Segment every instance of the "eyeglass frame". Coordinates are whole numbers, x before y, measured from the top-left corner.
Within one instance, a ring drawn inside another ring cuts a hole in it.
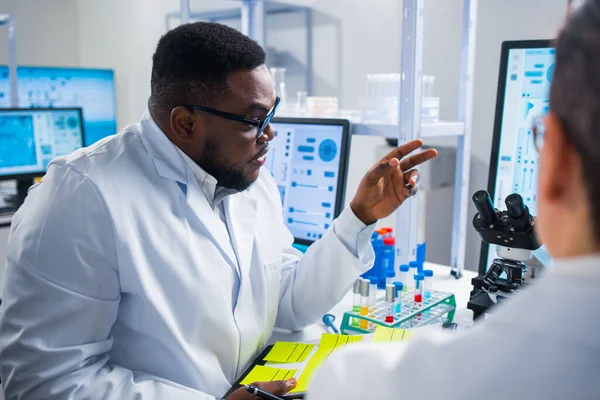
[[[194,105],[185,105],[184,107],[191,111],[201,111],[226,119],[242,123],[250,126],[257,127],[258,131],[255,139],[260,138],[264,132],[265,127],[268,126],[275,114],[280,101],[280,97],[276,97],[274,106],[264,119],[250,119],[240,115],[226,112],[202,106]]]

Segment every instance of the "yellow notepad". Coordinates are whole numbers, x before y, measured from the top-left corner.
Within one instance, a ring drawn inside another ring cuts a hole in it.
[[[310,382],[314,374],[327,359],[332,352],[337,349],[345,346],[349,344],[359,342],[363,340],[363,336],[357,335],[351,335],[323,334],[317,351],[310,359],[297,381],[297,387],[290,393],[303,393],[307,391]]]
[[[256,382],[266,382],[278,380],[284,380],[292,378],[298,370],[292,370],[276,368],[260,365],[256,365],[251,371],[240,383],[242,385],[247,385]]]
[[[314,347],[314,344],[309,344],[285,342],[276,342],[273,347],[264,359],[265,361],[277,363],[287,363],[304,362]]]
[[[377,327],[372,339],[372,343],[388,343],[407,340],[414,334],[410,331],[402,329],[385,327],[383,326],[377,326]]]

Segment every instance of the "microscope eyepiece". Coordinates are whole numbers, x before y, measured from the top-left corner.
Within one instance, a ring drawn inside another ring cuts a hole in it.
[[[522,197],[518,194],[515,193],[508,196],[505,201],[509,215],[513,218],[517,219],[522,217],[525,212],[525,205]]]
[[[497,215],[495,210],[491,199],[489,194],[484,190],[480,190],[475,193],[472,198],[473,202],[483,221],[486,225],[490,225],[496,223],[497,219]]]

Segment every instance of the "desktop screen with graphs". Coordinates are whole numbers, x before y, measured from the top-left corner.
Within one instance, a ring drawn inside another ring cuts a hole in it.
[[[84,126],[86,134],[86,147],[107,136],[117,133],[114,76],[113,70],[97,69],[50,67],[36,67],[22,66],[17,69],[19,100],[19,107],[27,108],[52,107],[81,107],[83,110]],[[10,87],[8,77],[8,69],[5,65],[0,70],[0,107],[5,108],[10,107]]]
[[[336,216],[336,209],[341,203],[340,199],[344,192],[346,151],[343,125],[321,125],[309,123],[297,123],[275,122],[271,124],[276,134],[270,145],[266,166],[274,177],[279,188],[284,209],[284,221],[298,242],[311,242],[320,238],[330,226]]]
[[[39,174],[44,173],[49,162],[56,157],[69,154],[83,146],[84,138],[80,109],[36,109],[4,110],[0,109],[0,178]]]
[[[498,209],[506,209],[505,198],[512,193],[519,193],[533,215],[537,215],[537,197],[538,155],[534,145],[532,127],[535,118],[544,116],[549,111],[549,92],[554,69],[555,49],[550,47],[532,47],[528,48],[507,48],[504,63],[506,70],[501,72],[505,79],[504,91],[501,115],[497,114],[496,118],[501,117],[500,133],[495,139],[494,146],[497,146],[497,164],[492,160],[491,167],[498,166],[490,172],[496,174],[490,179],[494,182],[493,197],[494,206]],[[535,257],[544,264],[550,262],[546,250],[542,248],[534,253]],[[495,256],[496,246],[489,246],[487,260],[488,267]]]

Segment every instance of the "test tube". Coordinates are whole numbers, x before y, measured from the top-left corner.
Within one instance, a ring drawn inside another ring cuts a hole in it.
[[[399,269],[400,273],[399,281],[403,284],[403,292],[406,292],[408,288],[409,284],[409,271],[410,269],[408,265],[401,265]]]
[[[395,304],[394,306],[395,296],[395,286],[392,284],[386,284],[386,312],[385,323],[394,323],[394,312]]]
[[[366,317],[368,314],[369,302],[370,284],[370,280],[363,279],[361,282],[361,287],[360,292],[361,296],[360,311],[360,315]],[[360,319],[359,324],[360,328],[366,330],[368,326],[368,321],[365,319]]]
[[[378,277],[376,276],[371,276],[369,277],[370,287],[370,297],[369,306],[371,307],[375,307],[377,302],[377,289]]]
[[[412,262],[409,262],[409,267],[410,269],[409,276],[413,276],[419,273],[418,270],[418,262],[414,261],[410,261]],[[411,280],[409,290],[411,290],[411,291],[415,289],[415,284],[414,286],[415,281],[413,280]]]
[[[423,272],[424,278],[425,276],[424,283],[424,297],[427,298],[431,298],[432,295],[433,277],[434,274],[432,270],[424,270]]]
[[[404,286],[402,282],[394,282],[395,290],[395,302],[394,300],[395,306],[395,311],[396,315],[401,313],[401,309],[403,286]]]
[[[415,286],[415,290],[414,299],[415,303],[422,303],[423,297],[424,275],[422,274],[415,274],[414,276]]]
[[[355,314],[360,314],[361,294],[361,285],[362,279],[358,278],[355,282],[353,288],[353,305],[352,312]],[[359,326],[359,319],[357,318],[352,318],[352,325],[355,326]]]
[[[393,269],[388,269],[386,272],[386,286],[392,284],[393,286],[393,282],[395,281],[395,273]]]

